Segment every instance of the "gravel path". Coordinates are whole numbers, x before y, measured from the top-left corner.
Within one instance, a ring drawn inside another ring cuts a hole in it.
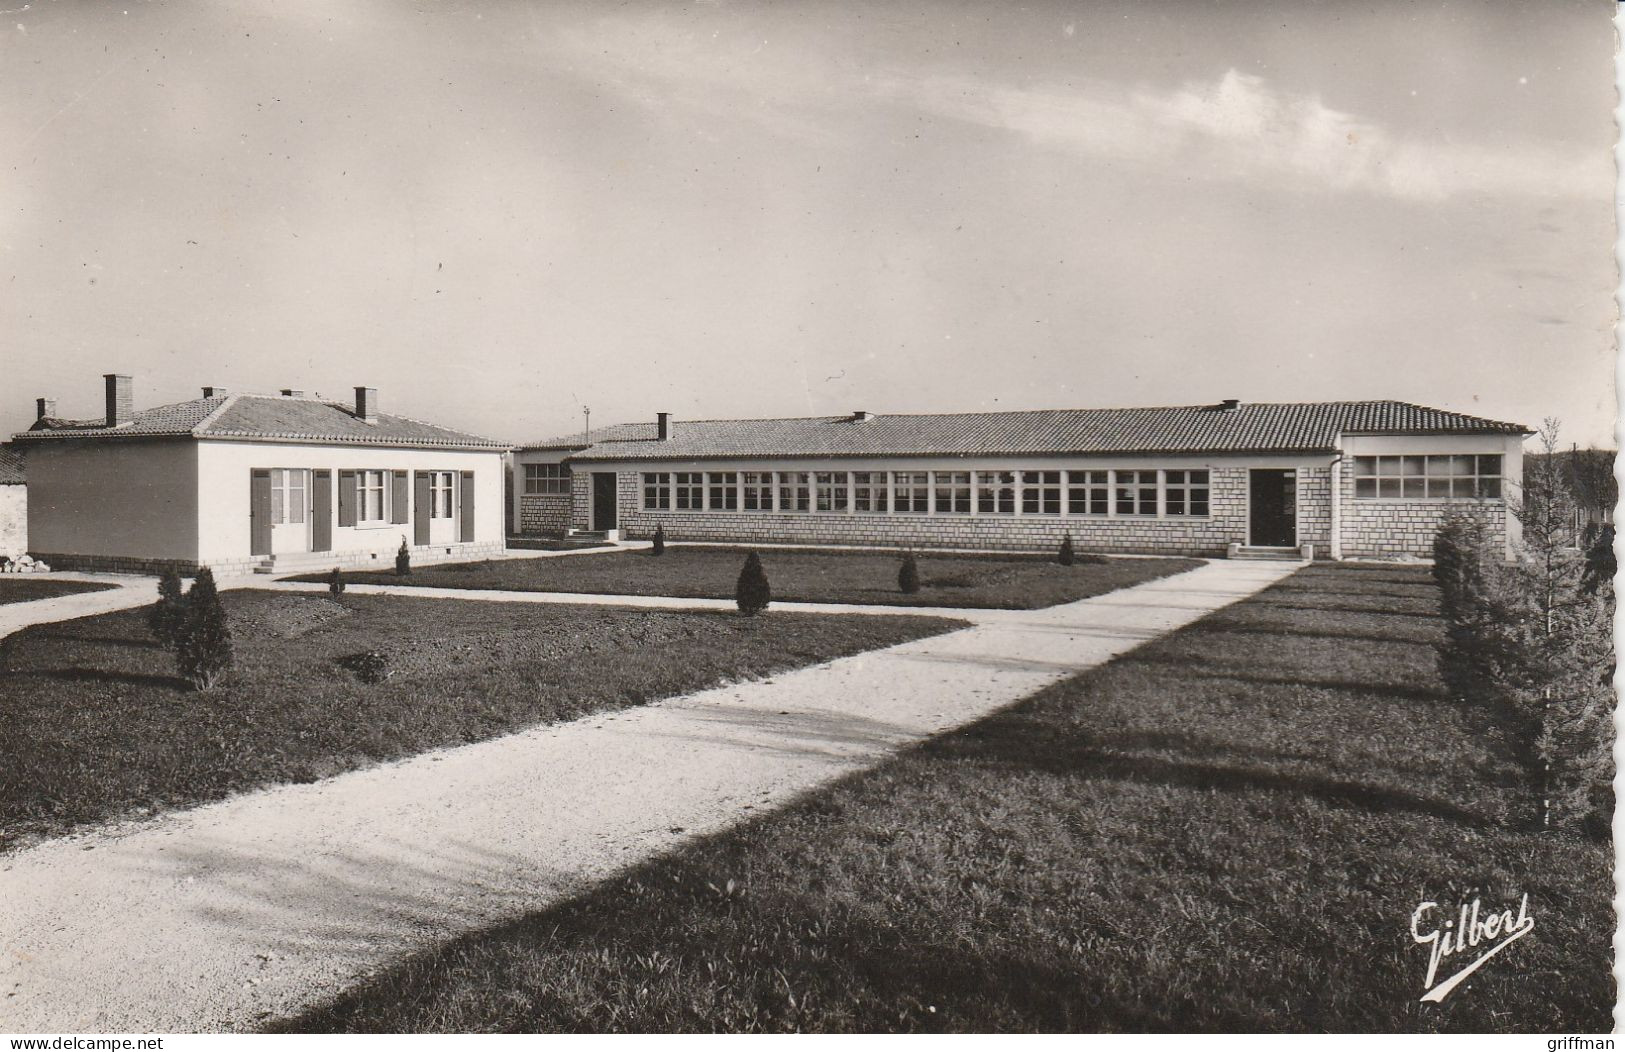
[[[0,1032],[240,1031],[307,1006],[406,952],[554,901],[692,836],[722,829],[844,774],[876,763],[898,747],[979,717],[1270,585],[1298,567],[1290,563],[1218,562],[1126,590],[1040,611],[979,611],[975,627],[744,684],[421,756],[311,784],[268,789],[177,814],[54,840],[0,860]]]

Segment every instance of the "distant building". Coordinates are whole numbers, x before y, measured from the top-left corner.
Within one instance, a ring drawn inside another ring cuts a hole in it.
[[[1222,555],[1244,549],[1283,551],[1312,545],[1317,556],[1337,558],[1430,555],[1434,530],[1449,511],[1468,504],[1482,509],[1507,544],[1517,528],[1507,515],[1508,480],[1521,480],[1524,426],[1395,401],[1265,404],[1226,402],[1178,407],[952,414],[674,421],[668,416],[522,445],[511,457],[515,493],[513,527],[517,532],[611,531],[638,539],[661,527],[671,540],[1051,551],[1069,534],[1080,551]]]
[[[57,417],[54,401],[39,399],[34,427],[15,438],[27,455],[29,482],[27,525],[30,552],[55,567],[149,572],[171,567],[187,571],[205,565],[220,571],[385,564],[404,539],[420,561],[473,557],[503,549],[504,444],[381,411],[377,390],[358,386],[353,403],[327,401],[287,389],[280,395],[235,394],[209,387],[195,400],[135,411],[130,377],[115,374],[105,377],[106,413],[101,419],[69,420]]]

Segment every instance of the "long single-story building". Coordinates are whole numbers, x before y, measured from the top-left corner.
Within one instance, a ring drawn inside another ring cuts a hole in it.
[[[219,572],[385,564],[405,539],[416,561],[442,561],[502,551],[505,444],[381,411],[377,389],[357,386],[353,403],[328,401],[286,389],[279,395],[243,394],[206,386],[200,398],[136,412],[129,376],[105,376],[106,415],[89,421],[59,418],[53,400],[39,399],[34,426],[15,438],[27,452],[29,480],[28,531],[30,553],[55,567],[143,572],[208,566]]]
[[[1254,404],[1229,399],[1213,405],[947,414],[676,421],[663,412],[656,419],[521,445],[512,456],[515,532],[612,531],[629,538],[648,538],[658,526],[670,540],[1050,551],[1067,535],[1081,551],[1213,555],[1310,548],[1321,558],[1428,556],[1437,525],[1455,508],[1481,509],[1510,550],[1517,530],[1506,501],[1521,473],[1525,426],[1396,401]]]

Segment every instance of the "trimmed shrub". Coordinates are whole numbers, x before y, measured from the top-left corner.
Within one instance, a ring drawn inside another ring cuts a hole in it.
[[[328,581],[328,588],[330,595],[336,598],[344,593],[346,585],[340,568],[335,566],[330,573]]]
[[[178,573],[171,569],[164,572],[158,583],[158,599],[148,611],[147,623],[155,639],[165,647],[173,647],[184,623],[185,615],[185,600],[181,579]]]
[[[665,550],[665,538],[663,525],[657,525],[657,528],[653,536],[652,541],[651,554],[654,556],[660,556],[664,554]]]
[[[403,537],[395,559],[395,572],[397,576],[403,576],[410,575],[412,571],[410,551],[406,539]]]
[[[736,586],[736,603],[740,611],[746,615],[753,616],[767,608],[771,600],[771,590],[765,571],[758,555],[754,551],[749,553],[739,576]]]
[[[921,586],[916,558],[912,552],[906,552],[898,573],[898,586],[901,592],[908,594],[915,594],[919,592]]]
[[[229,623],[211,571],[203,567],[186,597],[186,611],[182,629],[174,647],[178,670],[198,691],[205,691],[216,685],[231,668],[233,661],[233,648]]]
[[[1068,534],[1063,536],[1057,557],[1058,563],[1063,566],[1073,566],[1076,560],[1073,544],[1070,535]]]

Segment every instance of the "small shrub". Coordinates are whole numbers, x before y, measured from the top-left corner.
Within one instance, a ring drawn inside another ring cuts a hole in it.
[[[147,622],[155,639],[165,647],[173,647],[184,623],[185,615],[185,599],[179,574],[171,569],[164,572],[158,584],[158,599],[148,611]]]
[[[1063,566],[1073,566],[1076,560],[1073,544],[1070,535],[1068,534],[1063,536],[1057,557],[1058,563]]]
[[[912,551],[905,554],[898,575],[898,584],[900,591],[906,594],[917,594],[920,590],[920,578],[916,559]]]
[[[233,664],[233,648],[229,623],[211,571],[203,567],[186,596],[185,617],[174,647],[178,670],[198,691],[205,691],[217,684]]]
[[[657,525],[657,528],[653,536],[652,541],[651,554],[658,557],[664,554],[665,550],[665,538],[663,525]]]
[[[406,539],[403,537],[395,559],[395,572],[397,576],[406,576],[412,573],[410,551]]]
[[[736,602],[739,610],[746,615],[753,616],[767,608],[771,600],[771,588],[758,554],[750,551],[736,584]]]
[[[335,566],[330,573],[328,581],[328,589],[331,595],[336,598],[342,595],[345,590],[346,585],[340,568]]]

